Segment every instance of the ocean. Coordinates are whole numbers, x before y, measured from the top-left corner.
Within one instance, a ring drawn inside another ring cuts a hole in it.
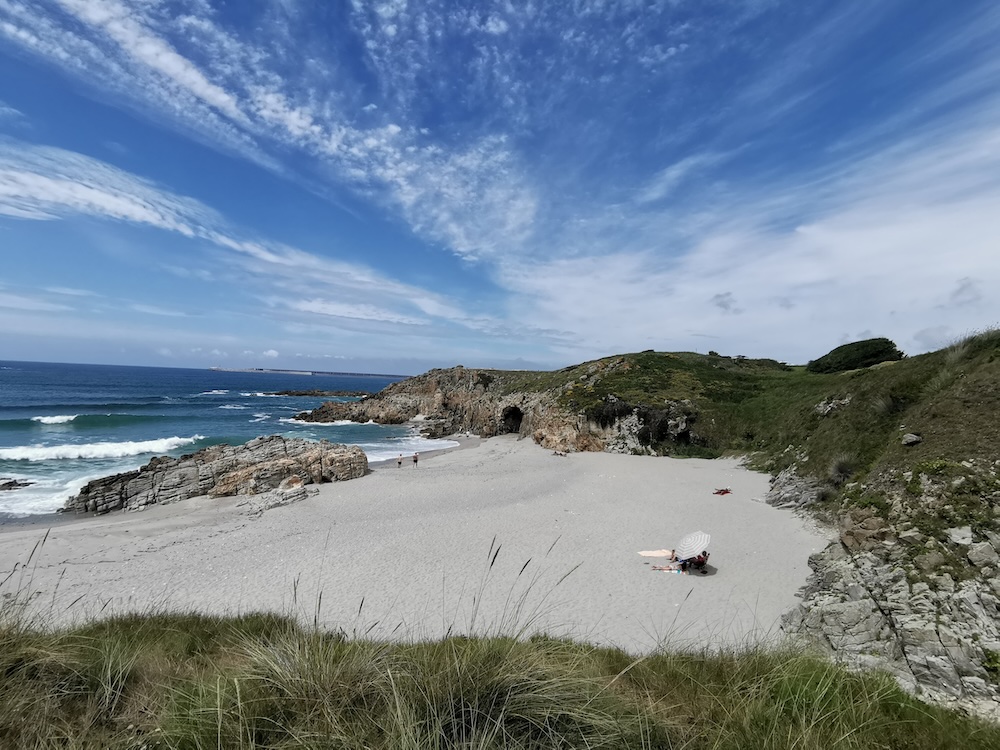
[[[178,456],[217,443],[242,444],[255,437],[270,434],[359,445],[372,462],[455,445],[452,441],[424,439],[413,427],[341,422],[326,424],[298,422],[293,417],[328,400],[354,400],[347,397],[276,396],[273,392],[289,390],[363,391],[373,393],[402,378],[370,375],[325,375],[0,361],[0,486],[12,479],[28,486],[0,491],[0,514],[23,516],[55,512],[89,480],[141,467],[157,454]]]

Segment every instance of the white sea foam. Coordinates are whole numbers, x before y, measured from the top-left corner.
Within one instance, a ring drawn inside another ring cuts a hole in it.
[[[313,427],[346,426],[344,425],[361,424],[348,420],[337,420],[330,422],[314,422],[302,420],[295,418],[279,418],[279,422],[299,425]],[[365,424],[374,424],[372,421]]]
[[[267,420],[271,415],[264,413],[255,413],[254,415],[255,418],[248,421],[252,423],[261,422]]]
[[[47,446],[20,446],[12,448],[0,449],[0,459],[12,460],[39,461],[69,459],[103,459],[152,453],[158,455],[203,439],[202,435],[196,435],[189,438],[173,437],[153,440],[80,444],[70,444]]]
[[[240,396],[251,397],[276,398],[284,398],[280,394],[259,392],[241,392]]]
[[[414,436],[396,441],[391,444],[380,443],[376,444],[361,443],[359,445],[365,453],[369,461],[379,461],[395,459],[401,454],[408,459],[415,452],[426,452],[458,447],[460,443],[451,440],[431,439]]]
[[[198,395],[225,395],[229,393],[229,389],[214,389],[208,391],[202,392]]]
[[[0,513],[7,513],[14,516],[27,516],[45,513],[53,513],[64,507],[67,500],[77,494],[90,481],[107,476],[107,472],[82,476],[78,475],[68,479],[64,476],[56,479],[32,478],[33,484],[26,489],[14,492],[0,493]]]
[[[54,424],[63,424],[71,422],[76,419],[79,415],[57,415],[53,416],[36,416],[31,418],[31,421],[49,425]]]
[[[225,404],[227,405],[222,405],[216,408],[222,409],[237,410],[244,410],[250,408],[250,407],[243,405],[229,404]]]

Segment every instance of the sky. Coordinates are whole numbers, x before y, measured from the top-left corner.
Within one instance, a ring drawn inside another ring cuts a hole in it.
[[[191,367],[265,367],[408,375],[436,367],[556,368],[612,354],[645,350],[716,352],[805,363],[848,341],[887,335],[909,355],[937,349],[1000,320],[1000,3],[974,0],[560,0],[0,0],[0,359]]]

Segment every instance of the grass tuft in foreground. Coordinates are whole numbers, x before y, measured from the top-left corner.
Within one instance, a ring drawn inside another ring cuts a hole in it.
[[[901,692],[887,675],[853,675],[824,660],[800,652],[751,649],[726,653],[661,653],[638,659],[617,650],[540,637],[530,639],[454,637],[435,642],[381,643],[301,627],[283,616],[210,617],[191,614],[151,614],[120,617],[56,632],[21,626],[9,617],[0,626],[0,747],[7,748],[171,748],[197,750],[204,748],[436,748],[886,748],[1000,748],[1000,729],[917,701]]]

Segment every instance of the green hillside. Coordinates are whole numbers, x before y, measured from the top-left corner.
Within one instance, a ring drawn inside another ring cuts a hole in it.
[[[933,457],[958,461],[991,454],[1000,430],[994,418],[1000,405],[1000,332],[990,331],[943,350],[856,370],[831,374],[818,374],[777,362],[711,354],[646,352],[608,357],[552,372],[500,372],[508,391],[553,391],[561,404],[579,413],[598,414],[611,395],[628,407],[662,408],[668,402],[691,401],[697,413],[694,442],[705,454],[750,453],[758,465],[774,472],[794,462],[806,474],[826,478],[834,461],[850,462],[855,476],[863,476],[872,469],[906,469]],[[899,438],[909,431],[923,436],[921,444],[904,450]],[[685,453],[685,447],[667,443],[652,446],[664,453]],[[824,402],[845,400],[823,414],[816,408]]]

